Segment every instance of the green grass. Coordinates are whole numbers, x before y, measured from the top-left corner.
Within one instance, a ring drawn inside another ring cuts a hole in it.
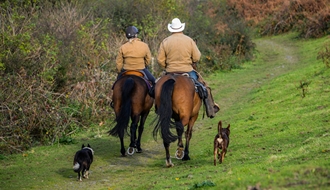
[[[293,34],[255,40],[258,50],[255,61],[246,64],[240,69],[229,72],[219,72],[205,77],[213,89],[213,94],[216,100],[221,106],[221,110],[214,119],[202,119],[202,114],[194,127],[190,150],[191,160],[186,162],[173,159],[175,166],[171,168],[165,168],[165,153],[160,137],[156,142],[152,137],[152,131],[151,120],[156,116],[152,113],[149,117],[144,134],[142,147],[145,152],[126,157],[120,157],[119,139],[105,135],[109,127],[109,123],[99,127],[100,134],[97,127],[91,127],[86,133],[75,136],[76,144],[66,145],[58,144],[51,146],[36,147],[22,154],[10,155],[1,155],[0,182],[0,189],[142,189],[246,189],[250,186],[260,185],[260,189],[330,189],[330,103],[329,99],[330,91],[330,72],[321,61],[316,59],[317,55],[323,43],[330,40],[328,37],[320,39],[304,41],[295,39]],[[76,174],[72,169],[73,154],[80,148],[82,143],[90,143],[95,151],[95,160],[91,167],[90,179],[85,179],[81,182],[76,182]],[[217,122],[221,119],[225,125],[231,123],[231,131],[229,151],[223,164],[213,165],[213,139],[216,133]],[[309,83],[305,97],[302,97],[302,90],[299,86],[301,81]],[[176,148],[176,143],[171,143],[171,152],[173,156]],[[127,148],[128,140],[126,136],[125,141]]]

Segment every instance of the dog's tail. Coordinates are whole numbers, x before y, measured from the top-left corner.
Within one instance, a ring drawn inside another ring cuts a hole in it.
[[[75,172],[79,172],[80,170],[80,164],[77,162],[76,161],[73,167],[73,169]]]
[[[218,133],[219,137],[221,137],[222,123],[221,119],[218,123]]]

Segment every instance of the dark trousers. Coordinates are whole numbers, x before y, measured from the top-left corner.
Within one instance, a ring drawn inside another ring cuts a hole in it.
[[[143,68],[143,71],[149,80],[149,82],[150,80],[153,86],[155,83],[155,78],[146,67],[144,70]]]

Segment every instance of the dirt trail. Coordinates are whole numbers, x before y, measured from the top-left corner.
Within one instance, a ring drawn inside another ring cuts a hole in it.
[[[221,81],[213,84],[220,87],[218,93],[222,93],[220,100],[216,101],[222,106],[222,111],[226,111],[228,109],[234,104],[242,100],[250,91],[259,87],[263,84],[266,83],[276,77],[294,70],[299,62],[299,57],[297,52],[298,48],[291,42],[290,42],[276,38],[272,39],[264,39],[255,41],[257,48],[257,58],[259,55],[259,59],[262,59],[264,64],[260,64],[251,66],[242,66],[245,68],[244,71],[239,71],[241,70],[234,71],[226,76],[226,82]]]

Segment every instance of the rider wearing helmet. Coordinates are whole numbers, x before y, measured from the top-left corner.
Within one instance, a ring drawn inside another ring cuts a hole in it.
[[[146,66],[150,65],[151,61],[151,53],[148,45],[140,40],[137,36],[139,32],[137,28],[134,26],[129,26],[128,28],[127,26],[125,33],[128,40],[128,41],[119,48],[118,54],[116,58],[116,66],[118,74],[118,75],[117,79],[121,77],[122,73],[128,70],[138,70],[143,72],[151,83],[152,83],[153,87],[155,83],[155,79],[154,77],[149,71],[146,67]]]

